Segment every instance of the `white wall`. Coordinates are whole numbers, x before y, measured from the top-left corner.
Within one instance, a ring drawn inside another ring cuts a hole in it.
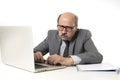
[[[120,67],[120,63],[117,61],[120,61],[119,55],[120,53],[119,47],[120,43],[120,39],[119,35],[120,33],[119,29],[120,25],[120,0],[1,0],[0,3],[0,26],[4,25],[5,26],[31,26],[35,29],[33,29],[34,33],[34,46],[35,46],[45,38],[49,29],[56,29],[56,25],[57,25],[56,21],[59,14],[63,12],[69,11],[75,13],[79,18],[79,28],[83,28],[88,29],[92,32],[92,38],[99,51],[103,54],[104,58],[103,62],[109,62],[112,64]]]

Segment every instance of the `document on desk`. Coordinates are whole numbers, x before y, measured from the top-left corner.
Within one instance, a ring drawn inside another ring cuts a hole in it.
[[[106,72],[111,71],[115,71],[115,73],[118,69],[118,68],[113,66],[113,65],[106,63],[103,63],[99,64],[88,64],[80,65],[76,65],[77,70],[80,71],[105,71]]]

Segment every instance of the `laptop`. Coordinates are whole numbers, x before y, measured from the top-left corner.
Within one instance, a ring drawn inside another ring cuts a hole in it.
[[[0,29],[0,38],[1,54],[1,58],[3,63],[8,65],[12,66],[25,70],[33,72],[40,72],[53,70],[65,68],[67,66],[56,66],[45,64],[37,63],[36,64],[34,60],[33,45],[33,32],[32,27],[23,27],[7,26],[1,26]]]

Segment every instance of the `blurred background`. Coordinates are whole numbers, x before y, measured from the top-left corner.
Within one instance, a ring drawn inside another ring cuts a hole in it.
[[[59,15],[60,14],[64,12],[72,12],[78,16],[79,18],[79,20],[78,27],[81,28],[90,30],[92,34],[92,38],[98,50],[104,57],[103,62],[105,62],[113,64],[115,66],[120,67],[120,62],[119,64],[120,58],[120,51],[119,47],[120,43],[120,35],[119,37],[120,31],[119,32],[120,28],[120,0],[0,0],[0,26],[29,26],[33,28],[34,43],[34,47],[37,45],[46,38],[47,34],[47,31],[51,29],[57,29],[56,24],[57,26],[57,19]]]

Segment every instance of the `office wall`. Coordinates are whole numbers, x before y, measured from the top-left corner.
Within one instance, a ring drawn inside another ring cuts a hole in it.
[[[109,62],[112,64],[120,67],[120,63],[117,62],[120,61],[119,55],[120,53],[119,47],[120,43],[120,39],[119,35],[120,33],[119,29],[120,25],[119,20],[120,22],[120,1],[118,0],[1,0],[0,3],[0,26],[31,26],[33,27],[34,37],[34,46],[35,46],[44,39],[47,35],[47,31],[50,29],[57,29],[56,26],[57,25],[56,21],[59,14],[64,12],[69,11],[75,13],[79,18],[79,28],[89,29],[92,33],[92,38],[99,51],[103,54],[104,58],[103,62]]]

